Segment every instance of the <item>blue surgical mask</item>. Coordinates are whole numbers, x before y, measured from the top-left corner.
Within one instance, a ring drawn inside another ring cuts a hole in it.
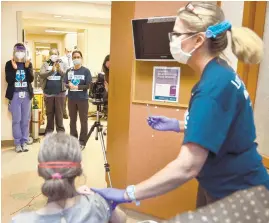
[[[81,63],[81,59],[74,59],[73,61],[74,65],[80,65]]]

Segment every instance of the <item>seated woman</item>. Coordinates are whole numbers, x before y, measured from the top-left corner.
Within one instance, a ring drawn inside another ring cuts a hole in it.
[[[59,133],[55,134],[48,134],[45,138],[41,146],[38,157],[38,173],[45,181],[41,189],[44,196],[48,197],[48,201],[45,207],[37,211],[20,213],[12,219],[12,223],[19,223],[23,222],[32,223],[40,222],[75,223],[117,223],[126,222],[126,218],[124,213],[118,209],[112,210],[112,207],[102,197],[97,194],[93,193],[83,195],[78,193],[75,187],[75,179],[82,174],[81,160],[81,152],[79,142],[75,137],[67,135],[63,133]]]

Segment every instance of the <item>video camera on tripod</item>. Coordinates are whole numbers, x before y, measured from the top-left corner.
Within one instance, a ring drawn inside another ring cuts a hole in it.
[[[107,161],[106,154],[105,144],[104,139],[103,126],[100,121],[101,113],[102,108],[101,110],[102,105],[104,105],[106,101],[104,101],[104,96],[106,92],[105,85],[105,77],[104,73],[98,73],[97,80],[97,81],[92,83],[90,87],[90,89],[89,96],[93,99],[92,104],[97,105],[96,117],[96,121],[94,123],[91,127],[89,133],[87,134],[86,143],[87,143],[94,130],[96,130],[95,135],[95,140],[98,140],[100,138],[101,145],[104,159],[104,165],[106,173],[107,173],[110,187],[112,187],[111,179],[110,174],[110,166]]]
[[[104,99],[104,95],[106,91],[105,88],[105,77],[104,73],[98,73],[97,80],[91,84],[90,91],[90,95],[89,95],[93,100],[92,104],[93,103],[95,105],[100,105],[105,103]]]

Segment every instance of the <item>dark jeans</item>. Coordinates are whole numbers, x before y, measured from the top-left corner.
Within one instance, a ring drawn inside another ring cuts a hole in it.
[[[86,139],[88,132],[88,109],[89,107],[88,100],[76,100],[68,99],[68,107],[70,119],[70,134],[75,137],[78,138],[77,125],[76,127],[77,117],[77,113],[79,113],[80,122],[81,124],[81,128],[79,140],[81,145],[86,145]]]
[[[215,198],[208,194],[208,192],[199,184],[196,203],[196,208],[199,208],[205,206],[218,200],[219,199]]]
[[[47,133],[55,131],[54,130],[54,120],[55,118],[56,126],[56,131],[59,132],[65,132],[65,129],[63,123],[63,115],[64,103],[65,97],[46,97],[45,95],[44,99],[46,108],[47,122],[47,124],[45,132]]]

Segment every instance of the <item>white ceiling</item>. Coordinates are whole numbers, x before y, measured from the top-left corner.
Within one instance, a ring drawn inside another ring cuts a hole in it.
[[[76,32],[79,30],[72,28],[68,28],[72,22],[72,24],[81,24],[97,24],[110,25],[111,20],[109,16],[101,18],[101,17],[98,18],[89,16],[84,13],[84,16],[80,16],[76,14],[66,15],[65,12],[57,14],[52,14],[29,11],[23,11],[22,14],[23,20],[23,24],[24,28],[28,34],[35,34],[58,35],[65,35],[61,33],[48,33],[44,31],[48,29],[53,29],[63,31],[72,32]],[[77,1],[87,3],[106,6],[110,6],[112,1]],[[53,26],[45,27],[45,22],[51,24]],[[57,27],[53,25],[54,22],[57,23]],[[61,27],[59,27],[59,24],[62,24]]]
[[[100,18],[94,18],[78,16],[65,16],[48,14],[38,13],[23,12],[24,26],[24,28],[28,34],[38,34],[57,35],[63,35],[65,34],[57,33],[46,33],[45,30],[50,29],[73,32],[77,32],[78,29],[67,28],[69,23],[92,24],[100,24],[109,25],[110,23],[110,19]],[[63,25],[64,24],[62,28],[56,27],[58,28],[52,27],[44,27],[44,25],[42,25],[42,21],[51,22],[59,23],[60,21]],[[32,21],[38,21],[39,24],[40,22],[40,26],[33,26],[31,22]],[[56,16],[62,16],[60,17],[54,17]]]
[[[70,32],[75,32],[79,31],[77,29],[65,28],[56,28],[58,29],[51,27],[44,27],[28,26],[24,26],[24,30],[25,29],[27,34],[35,34],[40,35],[44,34],[49,35],[55,35],[62,36],[66,34],[62,33],[53,33],[45,32],[45,30],[50,29],[50,30],[54,30]]]

